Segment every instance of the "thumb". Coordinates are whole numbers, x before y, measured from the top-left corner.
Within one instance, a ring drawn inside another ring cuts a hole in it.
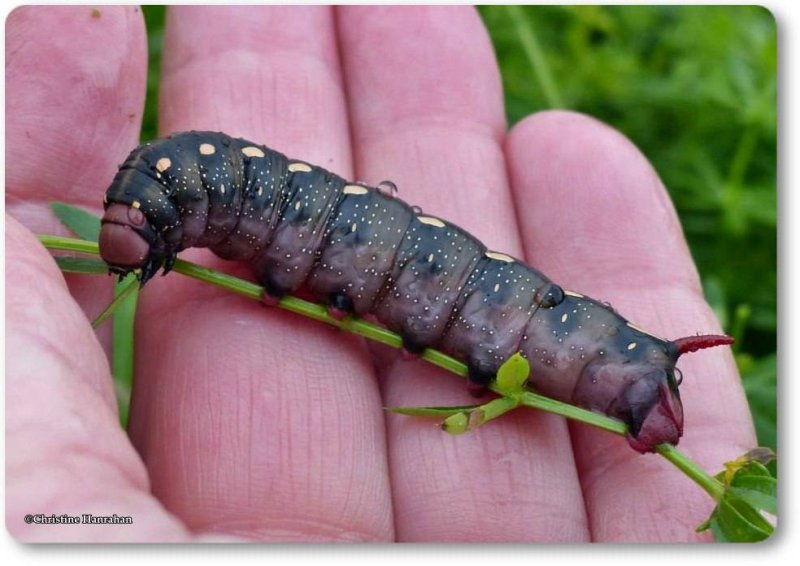
[[[6,525],[12,536],[25,541],[106,541],[181,540],[188,533],[150,494],[145,468],[119,424],[109,367],[104,352],[78,304],[73,300],[54,261],[32,233],[11,217],[6,215],[6,495]],[[92,524],[83,522],[83,515],[132,517],[132,524]],[[78,518],[78,524],[51,524],[63,515]]]

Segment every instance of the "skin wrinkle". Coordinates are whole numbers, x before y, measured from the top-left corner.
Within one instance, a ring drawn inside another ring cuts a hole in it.
[[[170,32],[165,37],[165,51],[170,52],[165,69],[169,75],[178,67],[183,67],[195,61],[214,57],[219,51],[221,45],[223,49],[246,49],[261,55],[266,51],[276,59],[292,58],[312,52],[328,64],[335,64],[337,60],[330,51],[335,44],[334,34],[327,31],[333,29],[333,15],[330,7],[278,7],[267,10],[252,11],[249,7],[210,7],[204,9],[204,18],[198,17],[198,12],[191,13],[188,9],[167,11],[167,26]],[[308,32],[314,28],[325,32],[325,37],[311,36]],[[199,35],[206,38],[205,42],[190,41]],[[286,20],[291,21],[291,25],[286,25]],[[293,25],[299,21],[303,25]]]
[[[7,477],[10,484],[17,473],[27,469],[57,470],[61,472],[68,471],[70,467],[77,467],[76,460],[80,460],[85,463],[95,464],[98,468],[109,468],[114,472],[107,474],[107,478],[122,479],[124,483],[135,489],[146,492],[149,488],[149,482],[143,465],[137,461],[139,465],[134,468],[124,462],[125,458],[112,449],[86,441],[88,437],[74,438],[66,436],[55,446],[51,450],[34,454],[26,460],[18,458],[13,462],[7,464]],[[35,436],[29,431],[35,431],[40,427],[34,424],[27,423],[21,436]],[[72,485],[71,489],[76,487],[69,482],[64,482],[65,485]],[[12,433],[17,429],[14,427],[7,430]],[[81,474],[76,474],[76,478],[82,478]],[[60,474],[57,481],[61,481]]]
[[[205,113],[204,119],[192,125],[194,129],[224,130],[229,134],[259,141],[263,136],[258,133],[263,130],[249,125],[242,130],[231,129],[224,119],[232,107],[256,107],[264,100],[252,96],[251,91],[241,88],[241,81],[245,79],[262,89],[265,83],[271,86],[273,104],[287,97],[287,92],[299,98],[310,98],[316,103],[303,109],[291,107],[273,115],[290,126],[298,122],[293,113],[319,112],[318,118],[312,118],[309,122],[319,129],[323,128],[325,111],[331,103],[330,95],[322,95],[333,90],[343,92],[343,88],[334,71],[317,57],[295,53],[292,58],[264,61],[263,56],[249,49],[234,49],[213,56],[207,61],[200,60],[176,67],[163,79],[160,101],[166,125],[160,130],[166,134],[183,128],[170,126],[170,117],[179,111],[183,112],[188,108],[190,113],[199,113],[208,103],[217,110],[210,115]],[[175,102],[177,86],[193,80],[197,77],[205,81],[216,75],[214,69],[230,69],[232,65],[237,69],[236,74],[237,80],[216,80],[208,83],[212,90],[181,92],[183,99],[179,105]],[[308,67],[313,82],[304,75],[298,76],[291,71],[299,66]],[[279,150],[288,154],[292,148],[280,147]],[[269,146],[273,143],[265,137],[265,143]],[[243,100],[253,101],[248,104],[241,104]],[[215,93],[221,86],[224,91]],[[302,157],[311,159],[314,155]]]
[[[440,132],[455,138],[471,136],[491,142],[497,147],[497,154],[502,155],[501,145],[505,135],[504,130],[500,127],[482,123],[469,116],[451,115],[423,115],[405,117],[402,122],[387,124],[364,131],[359,130],[354,133],[354,142],[359,146],[369,147],[374,145],[378,146],[385,141],[393,142],[398,138],[407,138],[412,142],[431,137],[430,134]],[[426,153],[420,154],[417,163],[430,163]]]

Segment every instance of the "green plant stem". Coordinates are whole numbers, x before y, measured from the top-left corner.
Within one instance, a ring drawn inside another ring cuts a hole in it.
[[[362,320],[351,317],[338,320],[330,316],[324,306],[286,295],[279,303],[279,307],[340,328],[378,342],[397,348],[403,344],[400,336],[386,329]],[[529,391],[524,391],[513,401],[526,406],[560,415],[620,435],[625,435],[628,429],[624,423],[584,409],[545,397]],[[261,300],[264,290],[262,286],[178,259],[175,263],[174,271],[219,287],[254,300]],[[723,485],[701,469],[675,447],[667,444],[660,444],[655,450],[693,480],[717,502],[723,494]],[[50,249],[98,254],[98,244],[75,239],[52,236],[39,236],[40,241]],[[459,376],[467,377],[466,365],[438,351],[427,348],[421,357],[426,360]],[[505,394],[495,385],[490,385],[491,389],[500,394]]]
[[[656,452],[666,459],[683,472],[702,488],[717,502],[720,500],[724,493],[724,488],[723,484],[708,474],[700,468],[684,454],[678,450],[675,446],[668,444],[661,444],[655,447]]]
[[[124,301],[136,290],[135,280],[125,281],[113,300],[92,322],[92,328],[96,329],[104,323],[114,312],[120,305]]]
[[[526,56],[550,108],[565,108],[563,100],[553,78],[548,62],[539,44],[535,31],[526,18],[526,14],[519,5],[509,5],[505,7],[509,14],[509,18],[514,26]]]
[[[66,237],[47,235],[37,235],[39,241],[47,248],[51,250],[69,251],[99,255],[99,247],[97,242],[92,242],[80,239]]]
[[[140,286],[135,278],[131,275],[115,285],[115,298],[114,302],[119,304],[112,321],[112,372],[115,377],[116,391],[118,402],[120,421],[123,428],[127,427],[131,394],[134,374],[135,318]]]

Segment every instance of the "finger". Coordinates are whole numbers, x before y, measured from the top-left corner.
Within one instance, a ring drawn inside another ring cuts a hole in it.
[[[500,141],[504,130],[502,92],[491,45],[476,12],[471,8],[353,8],[339,10],[340,45],[347,78],[358,177],[373,183],[388,176],[399,185],[401,198],[469,229],[492,248],[521,256]],[[400,540],[580,540],[586,536],[581,496],[564,421],[549,415],[525,412],[500,419],[466,436],[450,437],[431,424],[393,415],[388,421],[396,528]],[[466,395],[466,384],[421,362],[397,364],[384,380],[384,400],[389,406],[452,405],[476,402]]]
[[[15,9],[7,19],[6,105],[9,110],[6,126],[7,144],[7,203],[9,211],[35,232],[64,233],[64,229],[48,210],[48,201],[57,200],[85,206],[97,212],[101,209],[103,193],[119,162],[136,142],[143,105],[146,68],[146,47],[143,24],[138,8],[105,6],[100,8],[88,7],[33,6]]]
[[[310,321],[170,276],[147,286],[138,338],[138,370],[131,433],[152,475],[154,493],[197,531],[225,532],[267,540],[384,540],[393,536],[380,398],[363,342]],[[209,128],[247,137],[347,174],[350,159],[341,80],[337,63],[331,10],[316,8],[171,8],[164,52],[161,131]]]
[[[7,271],[6,279],[6,397],[6,525],[12,536],[25,541],[172,541],[185,539],[189,533],[150,495],[144,466],[120,427],[106,358],[84,316],[71,296],[52,258],[30,232],[10,216],[6,216]],[[25,523],[24,516],[30,515],[82,517],[86,514],[102,517],[132,517],[133,524],[47,524]]]
[[[617,132],[589,118],[572,113],[550,112],[529,117],[512,131],[507,144],[511,179],[519,209],[526,254],[536,265],[565,286],[611,302],[622,315],[655,334],[671,338],[693,334],[719,332],[719,326],[704,298],[674,210],[655,172],[633,145]],[[697,540],[693,529],[708,516],[713,504],[707,496],[667,462],[655,456],[639,456],[621,439],[577,425],[571,429],[594,540]],[[685,435],[680,447],[709,472],[755,445],[751,420],[730,351],[722,347],[681,359],[679,366],[686,377],[681,389],[685,415]]]
[[[143,21],[139,9],[134,7],[36,6],[16,8],[6,20],[6,106],[8,110],[6,122],[6,205],[11,214],[36,233],[71,235],[50,210],[50,201],[60,201],[85,207],[99,215],[102,205],[102,194],[120,162],[137,140],[144,99],[146,68],[146,46]],[[91,319],[98,315],[111,299],[111,280],[99,281],[82,276],[67,277],[71,291]]]

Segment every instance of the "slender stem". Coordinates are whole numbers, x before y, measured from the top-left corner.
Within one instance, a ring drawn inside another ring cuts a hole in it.
[[[279,307],[340,328],[378,342],[397,348],[403,344],[400,336],[386,329],[362,320],[350,317],[338,320],[330,316],[324,306],[288,296],[281,299]],[[516,399],[509,398],[509,406],[519,404],[556,414],[591,425],[615,434],[624,435],[628,429],[623,422],[524,390]],[[255,300],[261,300],[264,290],[262,286],[181,260],[177,260],[174,267],[175,271],[190,277],[213,284],[227,290]],[[656,451],[692,479],[714,499],[718,501],[724,492],[722,484],[702,470],[685,455],[672,445],[663,444],[656,446]],[[39,236],[40,241],[48,248],[66,251],[74,251],[98,254],[98,244],[81,240],[52,236]],[[467,376],[466,365],[436,350],[426,349],[422,357],[432,363],[462,377]],[[502,395],[503,391],[492,384],[491,389]],[[504,413],[505,403],[497,406]]]
[[[724,487],[722,483],[710,476],[674,446],[669,444],[661,444],[656,447],[656,452],[665,458],[683,472],[708,493],[715,501],[719,501],[722,497],[724,493]]]
[[[134,372],[135,328],[135,317],[140,287],[137,280],[133,275],[129,275],[127,278],[115,285],[115,293],[119,307],[114,313],[112,324],[112,372],[115,378],[116,389],[119,410],[120,422],[123,428],[127,427],[131,393],[133,385]]]
[[[540,46],[533,26],[526,18],[525,12],[519,5],[507,5],[506,9],[509,13],[509,18],[514,26],[525,54],[534,73],[550,108],[564,108],[564,103],[551,72],[549,65],[543,51]]]
[[[52,250],[71,251],[99,255],[99,247],[97,242],[92,242],[80,239],[66,237],[47,235],[37,235],[39,241],[47,248]]]
[[[756,128],[753,123],[748,123],[745,127],[737,143],[734,155],[730,163],[727,180],[727,185],[739,188],[743,182],[757,142],[757,133]]]
[[[604,430],[620,435],[624,435],[627,431],[627,426],[620,421],[571,405],[546,397],[537,394],[529,391],[526,391],[521,394],[521,403],[526,406],[557,414],[573,420],[577,420]]]
[[[136,280],[132,276],[131,279],[124,282],[121,286],[121,290],[109,304],[96,318],[92,323],[92,328],[96,329],[104,323],[109,318],[125,299],[126,299],[137,289]]]

